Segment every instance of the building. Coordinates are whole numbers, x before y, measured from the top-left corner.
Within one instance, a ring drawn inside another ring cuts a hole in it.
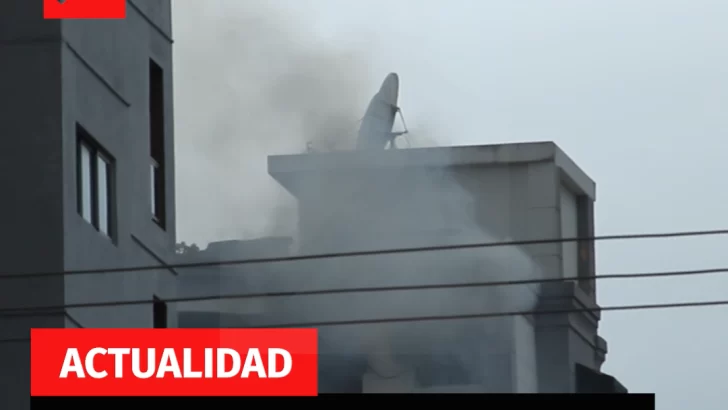
[[[0,272],[21,275],[0,283],[0,308],[56,307],[38,314],[0,315],[0,395],[5,409],[29,409],[28,330],[34,327],[176,327],[224,327],[294,324],[476,314],[526,307],[530,310],[596,306],[593,247],[589,242],[401,254],[221,267],[180,273],[165,267],[173,257],[175,241],[171,13],[169,0],[128,0],[125,20],[42,20],[42,3],[13,0],[0,17],[0,100],[0,134],[5,137],[0,154],[0,186],[6,194],[0,202]],[[269,173],[299,200],[299,226],[295,242],[284,238],[216,244],[193,257],[214,260],[243,257],[422,246],[590,235],[593,230],[594,183],[554,144],[530,144],[296,155],[269,158]],[[321,383],[323,391],[384,392],[559,392],[624,390],[612,377],[598,373],[606,353],[606,343],[598,335],[598,313],[578,313],[567,315],[519,315],[500,318],[417,322],[425,325],[381,324],[321,325]],[[162,301],[170,295],[202,295],[454,283],[521,277],[574,278],[559,285],[415,291],[352,293],[340,295],[263,297],[168,305]],[[33,272],[49,272],[158,264],[158,271],[31,278]],[[63,305],[157,298],[158,303],[104,308],[67,308]]]
[[[164,265],[174,253],[175,235],[174,137],[173,122],[171,11],[169,0],[128,0],[126,20],[42,20],[42,1],[10,0],[0,15],[0,97],[0,135],[4,136],[0,155],[0,186],[4,194],[0,206],[0,271],[4,273],[61,272],[66,270],[147,265]],[[2,279],[0,286],[0,308],[55,306],[59,308],[36,315],[0,316],[0,395],[5,410],[29,409],[29,329],[35,327],[175,327],[177,315],[163,303],[107,308],[64,309],[65,304],[163,298],[175,287],[175,273],[167,269],[133,273]]]
[[[599,312],[543,315],[534,314],[500,317],[400,322],[399,318],[448,317],[488,313],[597,308],[593,242],[586,241],[375,255],[225,267],[225,274],[216,269],[194,273],[196,282],[187,274],[180,275],[180,287],[190,293],[204,282],[226,284],[217,288],[218,294],[281,292],[324,289],[449,284],[542,278],[568,278],[564,282],[534,285],[416,290],[257,298],[234,301],[225,298],[223,309],[210,302],[188,322],[190,326],[316,325],[321,331],[321,391],[350,392],[568,392],[606,390],[605,376],[599,372],[607,351],[606,343],[598,334]],[[593,236],[594,183],[553,142],[361,152],[316,153],[269,157],[269,173],[297,199],[299,223],[295,245],[271,252],[318,253]],[[230,259],[239,258],[252,243],[227,244]],[[196,257],[213,261],[220,256],[203,250]],[[192,313],[194,303],[179,309]],[[377,318],[381,323],[364,323]]]

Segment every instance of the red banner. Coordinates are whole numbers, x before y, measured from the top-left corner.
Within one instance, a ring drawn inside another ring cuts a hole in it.
[[[31,329],[31,396],[317,396],[318,384],[317,329]]]
[[[44,0],[43,5],[44,19],[122,19],[126,17],[126,0]]]

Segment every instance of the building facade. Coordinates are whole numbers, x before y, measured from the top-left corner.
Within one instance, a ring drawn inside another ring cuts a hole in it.
[[[493,286],[282,296],[224,300],[225,309],[209,302],[203,313],[192,304],[182,308],[190,326],[249,326],[294,325],[320,328],[320,391],[347,392],[577,392],[577,366],[581,366],[597,379],[608,348],[599,334],[594,275],[594,249],[592,241],[565,241],[548,243],[398,253],[225,267],[226,272],[196,272],[196,282],[225,281],[218,289],[221,295],[429,285],[452,285],[481,282],[563,278],[563,282],[534,285]],[[294,155],[269,157],[269,173],[297,199],[299,225],[291,248],[277,248],[279,253],[309,254],[583,237],[593,236],[593,207],[596,185],[553,143],[499,145]],[[228,242],[228,260],[245,253],[252,243],[240,243],[237,253]],[[200,288],[184,273],[179,286],[189,292]],[[204,250],[196,256],[211,261],[219,256]],[[548,310],[578,310],[569,314],[538,314]],[[481,317],[477,315],[510,312],[503,317]]]
[[[35,327],[175,327],[177,315],[161,301],[155,304],[120,306],[109,308],[62,308],[68,304],[163,298],[175,291],[175,272],[163,268],[174,254],[175,234],[174,138],[173,121],[171,12],[169,0],[128,0],[126,20],[42,20],[42,1],[10,0],[0,16],[0,135],[4,135],[0,155],[0,187],[3,193],[0,208],[0,272],[22,276],[0,280],[0,308],[55,307],[42,313],[15,315],[0,314],[0,394],[5,410],[29,408],[29,329]],[[143,265],[160,266],[160,270],[129,273],[31,277],[22,274]]]

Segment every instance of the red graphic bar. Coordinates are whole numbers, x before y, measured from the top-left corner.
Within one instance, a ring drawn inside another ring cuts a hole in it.
[[[318,389],[317,329],[31,329],[31,396],[316,396]]]
[[[126,0],[43,0],[43,13],[44,19],[122,19],[126,17]]]

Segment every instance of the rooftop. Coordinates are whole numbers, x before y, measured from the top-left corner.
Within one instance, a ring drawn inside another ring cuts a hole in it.
[[[577,186],[586,194],[595,199],[595,183],[553,142],[524,143],[418,148],[372,151],[347,151],[324,153],[312,153],[268,156],[268,173],[290,191],[295,180],[309,173],[317,173],[335,171],[344,171],[425,168],[440,168],[466,166],[494,166],[510,164],[542,162],[554,162],[569,182]]]

